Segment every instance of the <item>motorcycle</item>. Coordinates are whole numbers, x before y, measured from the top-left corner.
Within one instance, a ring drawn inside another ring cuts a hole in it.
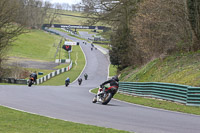
[[[118,86],[109,86],[111,87],[107,86],[102,86],[104,87],[99,87],[97,95],[96,94],[92,101],[94,103],[99,102],[103,104],[104,105],[108,104],[112,98],[116,93],[118,89]]]
[[[32,77],[30,77],[28,82],[28,86],[31,87],[32,85],[33,83],[34,85],[34,78]]]
[[[69,82],[65,82],[65,83],[66,88],[69,84]]]

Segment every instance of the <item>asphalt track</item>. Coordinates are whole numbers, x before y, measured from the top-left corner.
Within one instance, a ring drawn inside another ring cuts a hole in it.
[[[82,41],[76,39],[68,36],[62,32],[62,36],[70,38],[75,41],[80,41],[80,44],[86,56],[87,62],[86,66],[81,76],[83,79],[83,75],[85,72],[89,75],[87,81],[83,80],[83,82],[80,87],[76,81],[67,87],[63,86],[31,86],[33,87],[14,85],[0,85],[0,105],[10,107],[16,109],[41,115],[55,118],[74,122],[100,126],[112,128],[134,132],[139,133],[200,133],[200,116],[174,112],[162,110],[140,106],[119,101],[112,99],[108,105],[94,104],[92,103],[92,99],[94,94],[89,93],[89,90],[96,87],[101,83],[107,79],[108,69],[109,62],[106,55],[102,54],[99,50],[95,50],[91,51],[91,46],[88,44],[82,44]]]

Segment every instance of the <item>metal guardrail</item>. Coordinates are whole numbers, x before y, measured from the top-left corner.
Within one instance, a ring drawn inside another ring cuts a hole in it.
[[[7,78],[0,78],[0,83],[5,83],[18,84],[27,84],[27,80],[23,79]]]
[[[59,33],[52,31],[47,28],[44,27],[43,29],[44,31],[49,32],[53,34],[60,35]]]
[[[119,85],[119,92],[121,93],[138,96],[143,96],[157,98],[182,103],[186,105],[196,106],[200,106],[200,87],[195,87],[184,85],[167,83],[153,82],[120,82]]]

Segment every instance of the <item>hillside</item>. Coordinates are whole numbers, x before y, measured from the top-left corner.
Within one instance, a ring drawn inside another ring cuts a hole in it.
[[[55,60],[54,56],[56,52],[58,44],[59,44],[61,37],[53,34],[49,34],[44,32],[45,31],[37,30],[32,30],[28,32],[28,33],[20,35],[13,44],[14,45],[10,48],[9,55],[11,57],[22,57],[34,59],[39,60],[53,61]],[[63,55],[61,56],[65,56],[64,52],[62,52]],[[42,59],[40,58],[43,57]],[[62,51],[64,51],[63,49]]]
[[[129,67],[123,70],[121,74],[121,81],[136,82],[159,82],[174,83],[186,85],[195,86],[200,86],[200,51],[199,51],[195,53],[189,53],[181,55],[175,55],[167,57],[163,59],[156,59],[150,62],[146,65],[140,68],[138,68],[132,69],[134,68]]]

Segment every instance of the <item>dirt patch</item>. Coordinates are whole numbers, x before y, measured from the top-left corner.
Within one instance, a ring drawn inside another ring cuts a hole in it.
[[[17,66],[25,68],[31,68],[42,69],[53,70],[57,70],[53,68],[57,66],[60,64],[53,62],[43,61],[39,60],[35,60],[26,58],[18,57],[10,57],[6,63],[7,65],[12,66]]]

